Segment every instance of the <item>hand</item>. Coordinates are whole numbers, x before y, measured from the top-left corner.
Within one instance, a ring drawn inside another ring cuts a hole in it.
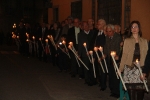
[[[115,60],[119,60],[119,56],[116,55],[115,58]]]
[[[99,64],[101,61],[101,59],[98,59]]]
[[[143,73],[143,78],[141,75],[140,78],[142,81],[146,79],[146,75],[147,74]]]

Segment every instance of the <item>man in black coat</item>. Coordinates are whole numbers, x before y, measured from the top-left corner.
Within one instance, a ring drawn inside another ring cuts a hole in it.
[[[69,42],[73,42],[74,47],[76,50],[77,52],[78,50],[78,33],[82,32],[81,31],[81,29],[79,27],[80,22],[78,18],[75,18],[74,21],[74,27],[70,28],[68,31],[66,42],[68,46]],[[70,51],[71,61],[71,77],[75,77],[78,72],[78,67],[79,67],[76,60],[75,55],[71,52]]]
[[[104,19],[99,19],[97,23],[97,29],[94,34],[93,38],[93,42],[94,46],[99,48],[101,46],[103,49],[106,41],[106,34],[103,33],[106,31],[105,27],[106,23]],[[101,89],[99,90],[104,91],[106,88],[106,79],[105,81],[107,74],[103,73],[102,69],[98,61],[98,59],[95,53],[95,55],[94,55],[95,61],[96,73],[98,81],[100,81],[100,85],[99,83]],[[97,51],[101,59],[102,55],[101,53],[99,50]],[[101,60],[102,63],[105,71],[106,73],[106,70],[104,66],[105,66],[103,60]]]
[[[90,52],[87,53],[84,45],[82,44],[86,43],[86,47],[89,52],[90,51],[91,44],[93,33],[93,31],[89,29],[88,23],[86,22],[84,22],[82,23],[83,27],[83,31],[81,31],[78,35],[78,54],[79,56],[87,67],[90,69],[88,70],[83,66],[80,67],[81,72],[83,67],[83,71],[85,79],[85,83],[86,83],[90,86],[94,85],[95,83],[94,78],[93,67],[91,66],[92,64],[91,65],[91,60],[89,60],[88,55],[90,56],[89,53]]]

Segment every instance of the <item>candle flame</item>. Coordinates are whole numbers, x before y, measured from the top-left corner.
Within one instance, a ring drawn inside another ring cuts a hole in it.
[[[111,51],[111,55],[114,56],[116,55],[116,52],[115,51]]]
[[[97,47],[94,47],[94,51],[97,51]]]
[[[137,64],[139,62],[137,58],[136,61]]]
[[[61,41],[59,44],[62,45]]]
[[[70,46],[73,46],[73,42],[69,42]]]
[[[86,46],[86,43],[83,43],[84,46]]]
[[[48,42],[48,39],[45,39],[46,42]]]
[[[103,51],[103,47],[100,46],[98,49],[101,51]]]
[[[93,51],[89,51],[89,52],[92,56],[93,52]]]
[[[32,38],[35,39],[34,35]]]
[[[65,44],[66,43],[63,39],[62,43]]]

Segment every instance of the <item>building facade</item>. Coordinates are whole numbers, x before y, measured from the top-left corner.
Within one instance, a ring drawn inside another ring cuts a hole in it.
[[[150,8],[149,3],[150,5],[150,0],[51,0],[52,4],[52,8],[48,8],[48,23],[52,23],[56,21],[60,21],[60,22],[67,18],[68,16],[77,17],[80,19],[85,21],[86,20],[89,18],[93,18],[95,21],[95,22],[100,18],[101,18],[105,19],[107,23],[116,24],[122,25],[121,26],[122,34],[124,31],[124,29],[128,27],[129,23],[133,20],[139,20],[141,23],[143,35],[144,38],[150,39],[149,31],[150,21]]]

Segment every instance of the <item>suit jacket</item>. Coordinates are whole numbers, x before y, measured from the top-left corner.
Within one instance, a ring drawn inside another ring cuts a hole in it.
[[[93,33],[94,32],[90,31],[89,34],[87,34],[83,31],[81,31],[78,35],[78,52],[79,56],[83,57],[87,57],[87,55],[85,47],[83,45],[85,42],[86,44],[87,49],[89,52],[90,48],[91,44],[90,46],[91,42]]]
[[[69,29],[68,32],[66,41],[68,42],[66,42],[68,46],[69,42],[73,42],[75,48],[77,51],[78,47],[76,45],[76,38],[75,31],[75,27],[73,27]],[[80,28],[80,33],[82,31]]]
[[[106,37],[104,33],[102,33],[102,34],[98,36],[99,30],[96,30],[94,33],[93,38],[93,42],[94,46],[98,47],[102,46],[100,47],[104,47],[106,41]]]
[[[106,38],[106,43],[104,47],[104,54],[109,57],[110,57],[110,55],[111,51],[115,51],[117,56],[118,55],[120,54],[120,44],[122,40],[120,36],[121,35],[119,35],[116,33],[114,33],[113,37],[110,39],[107,35]]]
[[[122,72],[124,68],[124,65],[128,65],[131,66],[133,62],[132,63],[133,59],[134,51],[136,41],[135,40],[132,36],[131,38],[129,38],[125,39],[123,48],[123,52],[121,60],[120,67],[121,68],[119,68]],[[143,66],[144,66],[144,62],[147,54],[148,47],[148,43],[146,39],[139,37],[138,41],[139,39],[140,53],[140,65]]]

